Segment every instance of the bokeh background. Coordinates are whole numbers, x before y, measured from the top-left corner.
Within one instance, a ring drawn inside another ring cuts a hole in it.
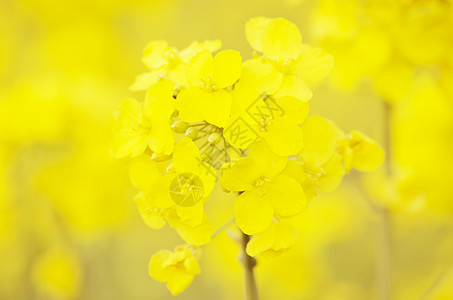
[[[453,10],[451,1],[429,0],[308,0],[302,1],[208,0],[0,0],[0,299],[173,299],[165,286],[148,277],[148,263],[151,255],[162,248],[171,249],[182,242],[172,229],[153,231],[142,222],[133,202],[134,190],[128,180],[126,162],[114,160],[109,156],[109,144],[112,134],[112,114],[124,97],[144,95],[128,90],[136,76],[147,70],[141,61],[142,50],[150,40],[163,39],[181,49],[194,40],[221,39],[224,48],[240,50],[244,59],[253,56],[244,34],[244,23],[254,16],[284,17],[298,25],[306,42],[322,46],[335,56],[336,64],[331,76],[316,87],[310,113],[321,114],[333,120],[345,131],[358,129],[377,140],[387,151],[387,163],[367,177],[353,172],[337,191],[314,199],[302,216],[298,242],[292,250],[275,259],[259,261],[256,270],[261,299],[351,300],[382,299],[382,285],[390,285],[391,299],[453,299],[453,105],[452,75],[453,57]],[[202,273],[179,299],[243,299],[243,271],[239,261],[240,249],[226,231],[203,249]],[[208,204],[208,211],[215,226],[220,226],[233,215],[231,196],[218,194]]]

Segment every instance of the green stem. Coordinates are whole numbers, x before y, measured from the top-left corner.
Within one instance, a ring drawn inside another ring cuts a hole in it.
[[[245,284],[246,300],[258,300],[258,293],[257,286],[254,273],[254,268],[256,265],[256,260],[252,257],[248,255],[246,251],[246,247],[251,237],[243,233],[242,234],[242,242],[243,258],[243,262],[245,273]]]
[[[392,298],[392,289],[391,285],[392,279],[392,229],[391,212],[387,207],[379,205],[379,209],[375,210],[379,219],[380,226],[379,224],[377,235],[377,269],[378,299],[389,300]],[[384,130],[385,140],[384,145],[386,156],[385,168],[388,177],[392,177],[392,146],[391,142],[392,138],[391,133],[391,117],[392,109],[391,104],[383,100],[384,108]]]

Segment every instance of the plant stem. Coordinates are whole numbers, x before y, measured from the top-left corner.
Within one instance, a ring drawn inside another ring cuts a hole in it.
[[[386,206],[380,206],[378,210],[376,210],[380,225],[378,226],[377,239],[377,271],[378,299],[389,300],[392,298],[391,288],[392,276],[392,239],[391,212]],[[385,168],[388,177],[392,177],[392,151],[391,138],[392,140],[391,131],[391,113],[392,109],[391,104],[383,100],[384,110],[384,130],[385,140],[384,145],[386,156]]]
[[[254,268],[256,265],[256,261],[253,257],[249,256],[246,252],[246,247],[251,237],[243,233],[242,234],[242,242],[243,258],[243,262],[245,273],[245,284],[246,300],[258,300],[258,294],[256,282],[254,272]]]
[[[383,101],[384,107],[384,146],[386,158],[385,161],[385,169],[388,176],[391,176],[393,172],[392,171],[392,141],[391,126],[392,112],[392,108],[391,104],[385,101]]]
[[[392,298],[391,293],[391,283],[392,279],[391,272],[392,259],[391,250],[392,250],[391,219],[390,213],[388,209],[382,206],[378,214],[380,225],[378,228],[377,237],[377,280],[379,295],[378,299],[385,300],[389,300]]]

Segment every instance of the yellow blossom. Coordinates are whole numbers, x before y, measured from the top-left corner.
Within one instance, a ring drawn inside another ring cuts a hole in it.
[[[149,266],[149,273],[155,280],[166,283],[168,290],[174,295],[180,294],[182,292],[190,285],[196,275],[200,274],[200,268],[197,260],[200,255],[200,250],[192,246],[183,245],[176,247],[174,251],[162,250],[152,256]]]
[[[280,223],[272,222],[270,226],[264,231],[254,235],[248,244],[246,250],[248,255],[253,257],[259,254],[265,257],[271,258],[277,256],[286,251],[295,243],[297,236],[297,230],[288,225]]]
[[[343,139],[338,141],[339,147],[339,151],[343,157],[345,168],[347,172],[352,168],[362,171],[371,171],[375,169],[380,165],[381,165],[384,159],[384,151],[375,141],[369,138],[359,131],[353,131]]]
[[[76,298],[80,291],[79,291],[81,283],[81,275],[80,264],[75,254],[70,250],[59,246],[45,252],[37,258],[32,267],[32,279],[38,290],[42,292],[46,295],[60,299],[72,299]]]
[[[245,123],[256,133],[263,138],[274,153],[284,156],[293,155],[297,154],[302,147],[303,143],[303,132],[299,125],[303,122],[308,113],[308,104],[301,101],[293,97],[284,97],[276,99],[272,97],[264,96],[257,99],[249,109],[247,113],[240,114]],[[226,134],[226,141],[237,148],[241,148],[240,140],[234,140],[231,135]]]
[[[271,64],[274,68],[269,72],[274,72],[282,74],[280,88],[275,92],[275,97],[292,96],[307,102],[312,97],[312,93],[307,85],[311,82],[318,81],[326,76],[330,71],[333,65],[333,57],[318,48],[313,48],[302,43],[302,37],[297,27],[293,23],[281,18],[271,19],[269,18],[259,17],[250,20],[246,26],[246,35],[249,42],[253,49],[262,53],[265,59],[260,63]]]
[[[179,116],[183,121],[190,122],[194,122],[205,121],[219,127],[224,127],[231,113],[232,97],[227,88],[233,85],[239,79],[241,72],[241,57],[238,51],[226,50],[220,52],[213,58],[211,53],[207,50],[203,50],[194,56],[189,63],[187,79],[188,88],[182,90],[177,97],[177,108],[179,111]]]
[[[180,51],[173,47],[170,47],[166,41],[160,40],[149,43],[143,52],[142,62],[152,71],[139,75],[136,79],[135,83],[131,86],[131,90],[145,90],[162,79],[169,79],[178,84],[184,84],[186,74],[187,64],[195,54],[203,50],[207,50],[211,52],[217,51],[221,46],[221,42],[218,40],[208,40],[201,43],[197,42],[193,42],[186,48]]]
[[[334,123],[322,117],[314,115],[309,117],[303,124],[304,138],[304,145],[300,152],[300,156],[297,163],[292,163],[285,171],[291,174],[295,174],[304,188],[308,198],[315,196],[318,190],[329,192],[337,188],[341,181],[345,173],[341,156],[336,152],[338,140],[342,137],[343,133]],[[302,167],[304,176],[298,176]]]
[[[113,140],[112,151],[112,155],[117,158],[128,156],[135,157],[140,155],[148,148],[155,153],[168,155],[172,153],[174,144],[174,137],[167,117],[174,111],[174,100],[171,96],[174,88],[174,84],[168,81],[162,81],[150,87],[145,101],[143,104],[131,98],[125,99],[122,103],[117,118],[120,127]]]
[[[271,223],[274,216],[279,217],[285,217],[294,215],[302,211],[305,205],[305,197],[304,192],[297,181],[289,176],[281,174],[287,163],[287,158],[276,155],[272,152],[264,141],[254,144],[251,148],[248,157],[237,160],[231,168],[224,169],[221,175],[221,185],[228,190],[242,192],[238,197],[234,207],[236,219],[236,223],[244,233],[251,235],[264,231]]]
[[[210,167],[202,162],[198,149],[190,139],[185,138],[175,146],[173,156],[173,164],[170,170],[161,173],[156,163],[149,156],[143,155],[132,162],[130,169],[130,176],[134,185],[143,192],[139,193],[136,197],[136,202],[143,219],[148,226],[155,229],[162,227],[167,220],[187,243],[198,245],[205,244],[210,241],[213,230],[212,226],[203,210],[203,204],[209,197],[216,181],[215,170],[210,168],[211,173],[205,170]],[[181,187],[174,186],[176,180],[186,180]],[[193,176],[200,181],[191,180],[188,176]],[[190,201],[187,205],[183,201]]]

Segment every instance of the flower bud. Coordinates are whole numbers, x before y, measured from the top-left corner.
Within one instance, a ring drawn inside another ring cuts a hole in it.
[[[191,139],[195,139],[198,135],[198,129],[197,129],[193,127],[189,127],[185,132],[185,136]]]
[[[221,135],[217,132],[213,132],[215,133],[211,133],[208,138],[208,142],[212,145],[214,145],[220,142],[221,140]]]
[[[181,133],[179,134],[185,133],[189,126],[188,123],[184,122],[185,121],[177,120],[179,121],[175,121],[171,126],[172,130],[177,133]]]

